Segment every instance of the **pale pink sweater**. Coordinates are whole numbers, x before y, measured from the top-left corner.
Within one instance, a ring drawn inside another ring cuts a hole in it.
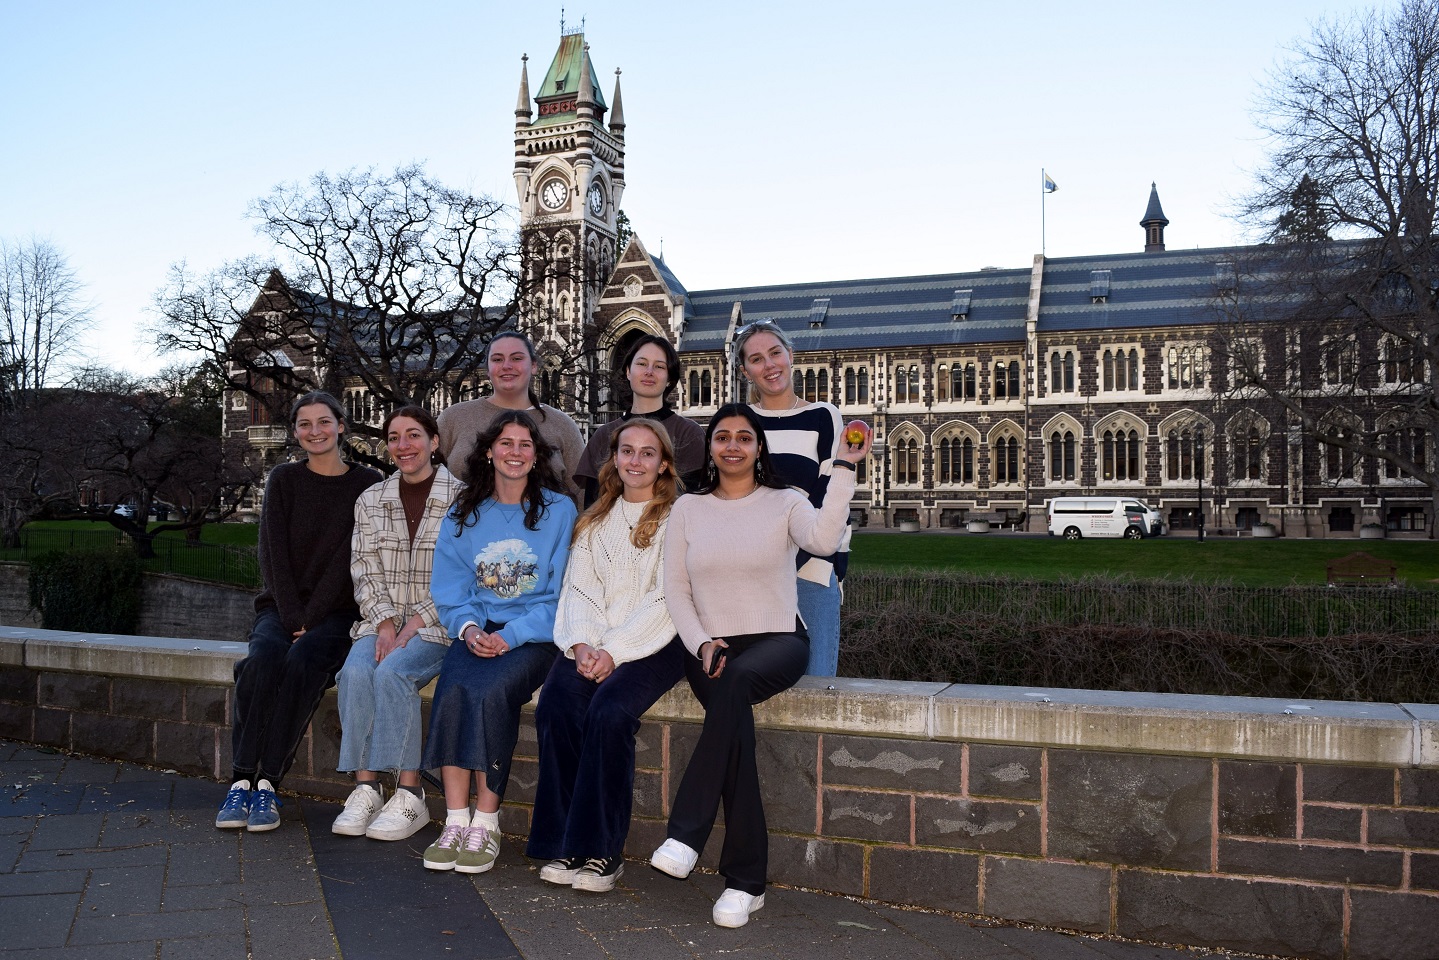
[[[797,548],[822,557],[834,553],[845,533],[849,507],[855,484],[855,471],[840,469],[830,478],[822,509],[816,510],[801,492],[760,487],[740,500],[724,500],[712,495],[690,495],[679,498],[670,515],[664,551],[665,597],[672,621],[686,647],[696,656],[702,644],[714,638],[757,633],[793,631],[797,614],[795,560]]]

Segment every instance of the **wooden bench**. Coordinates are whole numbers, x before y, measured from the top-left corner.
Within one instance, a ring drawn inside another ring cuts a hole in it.
[[[1327,581],[1329,586],[1333,587],[1340,583],[1347,583],[1360,585],[1371,584],[1380,584],[1397,587],[1396,564],[1373,556],[1365,551],[1357,551],[1344,557],[1332,561],[1326,565]]]

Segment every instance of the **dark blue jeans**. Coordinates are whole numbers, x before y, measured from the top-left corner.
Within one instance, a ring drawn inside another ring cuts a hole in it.
[[[535,713],[539,747],[540,772],[526,855],[539,859],[608,857],[621,855],[629,829],[634,790],[635,736],[644,713],[681,678],[686,651],[677,638],[649,657],[618,665],[611,675],[598,684],[578,674],[574,659],[558,656],[544,684]]]
[[[702,852],[723,801],[726,829],[718,867],[728,887],[756,895],[764,892],[767,874],[768,838],[757,767],[753,706],[794,685],[804,675],[809,656],[807,635],[800,629],[794,633],[753,634],[726,638],[730,653],[721,676],[709,678],[696,657],[685,657],[685,668],[693,692],[706,711],[701,734],[681,780],[670,815],[667,836]]]
[[[235,664],[234,715],[232,729],[232,763],[235,779],[265,778],[277,785],[292,765],[296,751],[324,692],[331,686],[350,649],[349,631],[354,620],[348,613],[329,616],[297,638],[292,637],[272,607],[258,612],[249,638],[248,655]]]
[[[447,766],[484,771],[488,788],[503,798],[508,782],[514,748],[518,739],[521,709],[539,688],[559,651],[552,642],[540,640],[517,645],[498,657],[483,658],[471,652],[463,641],[453,641],[441,666],[433,698],[422,766],[427,770]],[[501,624],[486,624],[487,633],[502,629]]]

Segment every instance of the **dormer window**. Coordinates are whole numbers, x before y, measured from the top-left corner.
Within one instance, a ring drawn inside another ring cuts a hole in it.
[[[809,318],[809,324],[811,329],[818,329],[822,327],[827,315],[830,303],[830,299],[826,298],[817,298],[812,303]]]
[[[1106,304],[1110,293],[1111,271],[1107,270],[1093,270],[1091,274],[1091,287],[1090,292],[1092,304]]]
[[[954,320],[966,320],[970,312],[972,299],[972,289],[958,289],[954,291],[951,314]]]

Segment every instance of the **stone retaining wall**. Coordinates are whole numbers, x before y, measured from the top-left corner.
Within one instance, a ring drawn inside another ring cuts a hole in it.
[[[897,683],[809,679],[759,708],[760,760],[771,840],[770,877],[777,882],[878,899],[1148,940],[1339,960],[1432,959],[1439,922],[1439,706],[1283,701]],[[224,778],[228,773],[230,672],[243,644],[57,633],[0,627],[0,736]],[[681,685],[649,712],[638,736],[635,817],[626,853],[642,858],[662,839],[668,805],[698,733],[699,707]],[[286,788],[335,796],[346,793],[346,781],[334,773],[339,720],[332,695],[322,705]],[[517,753],[503,828],[525,834],[537,771],[533,726],[526,723]],[[722,837],[720,826],[700,862],[713,866]]]

